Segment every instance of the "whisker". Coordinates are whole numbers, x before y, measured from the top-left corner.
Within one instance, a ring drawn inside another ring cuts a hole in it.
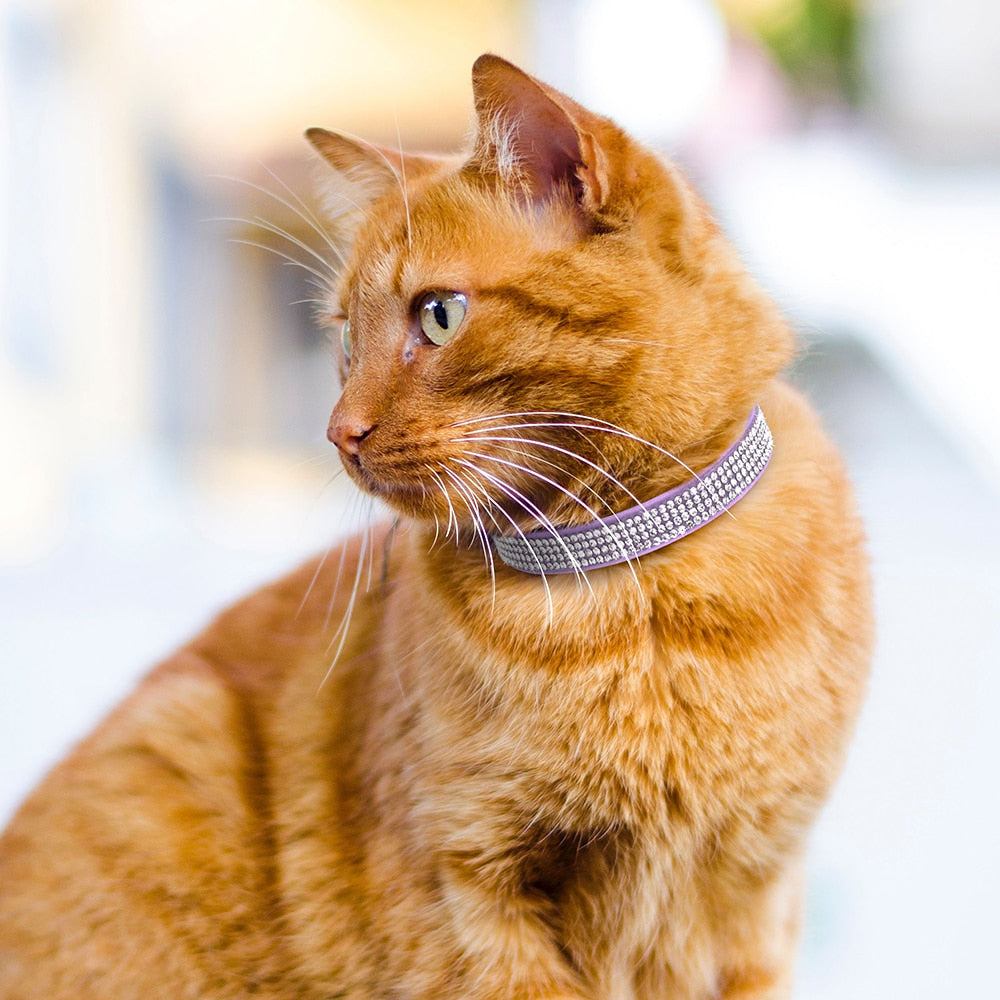
[[[524,473],[550,486],[585,510],[594,521],[600,517],[592,508],[563,485],[525,465],[495,456],[469,450],[463,448],[463,453],[476,458],[494,462]]]
[[[278,249],[259,242],[243,238],[231,237],[228,242],[235,244],[251,247],[271,253],[293,266],[301,268],[321,281],[326,282],[329,278],[313,267]]]
[[[433,512],[433,516],[435,527],[435,531],[434,536],[431,542],[430,548],[431,552],[437,545],[440,535],[441,526],[439,517],[436,512]]]
[[[505,495],[533,517],[541,525],[542,529],[550,533],[557,544],[561,546],[574,569],[578,579],[582,579],[593,595],[593,590],[585,572],[557,529],[540,508],[514,487],[483,469],[473,466],[463,460],[457,460],[459,464],[463,464],[474,469],[477,474],[492,483]],[[519,535],[527,541],[521,529],[515,526]],[[499,509],[514,523],[499,504]],[[541,571],[543,569],[540,561],[535,557]],[[546,574],[542,571],[540,575],[544,578]],[[534,553],[529,544],[529,551]]]
[[[329,628],[337,597],[339,593],[347,557],[347,538],[341,540],[339,561],[336,575],[328,603],[323,625],[323,632],[327,631]],[[356,493],[351,494],[349,502],[351,506],[356,511],[360,502],[360,494]],[[350,510],[347,515],[352,515]]]
[[[515,448],[509,445],[498,444],[499,449],[519,455],[534,462],[540,463],[565,475],[593,495],[611,515],[615,513],[613,506],[592,486],[579,476],[568,472],[559,464],[539,455],[534,454],[522,448]],[[473,454],[481,458],[491,459],[493,457],[481,453],[471,452],[463,448],[464,453]],[[596,520],[596,513],[591,511]],[[523,471],[532,471],[527,468]]]
[[[458,538],[459,530],[458,519],[451,500],[450,494],[445,484],[435,470],[428,465],[424,466],[435,480],[448,506],[448,520],[445,531],[445,539],[447,540],[451,535],[452,526],[454,523],[456,542]],[[438,540],[436,534],[433,544]]]
[[[469,474],[465,475],[454,470],[450,470],[452,477],[459,477],[473,493],[477,493],[487,502],[485,507],[479,505],[479,510],[489,518],[497,532],[501,532],[503,529],[489,506],[498,506],[488,492],[476,478],[476,470],[469,467]],[[493,547],[483,524],[483,535],[488,555],[492,589],[491,600],[491,614],[495,611],[497,590],[496,585],[495,563],[493,553]],[[520,532],[515,522],[508,517],[515,530]],[[502,509],[498,507],[502,513],[507,514]]]
[[[326,562],[332,551],[335,543],[331,542],[325,549],[320,559],[295,613],[295,619],[299,618],[312,593]],[[322,486],[313,501],[307,514],[307,520],[315,513],[318,504],[322,495],[337,479],[344,471],[342,467],[335,470]],[[305,465],[325,458],[325,456],[315,456],[303,460],[296,465]],[[328,610],[326,625],[330,617]],[[335,600],[336,588],[333,596]],[[343,559],[343,550],[341,558]]]
[[[281,201],[300,217],[317,234],[336,257],[344,264],[344,259],[340,249],[324,227],[321,220],[312,209],[293,188],[292,188],[271,168],[264,163],[264,169],[289,195],[294,202],[294,206],[287,206],[286,202]],[[276,197],[271,191],[271,198]]]
[[[390,562],[391,552],[401,520],[397,514],[393,519],[387,532],[383,544],[383,552],[381,582],[381,587],[383,600],[385,599],[389,582]]]
[[[478,524],[475,518],[475,511],[469,498],[459,484],[455,483],[455,478],[449,469],[442,464],[444,463],[437,463],[443,473],[453,482],[456,491],[468,510],[473,521],[473,532],[478,542]]]
[[[368,551],[368,574],[366,588],[366,593],[371,591],[374,568],[374,540],[372,536],[373,528],[374,498],[369,496],[367,524],[366,530],[369,538]]]
[[[468,485],[465,481],[458,477],[454,471],[440,462],[441,469],[454,484],[456,489],[469,511],[473,524],[473,530],[481,544],[485,543],[488,548],[488,534],[485,530],[485,526],[481,518],[480,507],[474,493],[470,493]]]
[[[331,675],[337,663],[345,645],[349,632],[349,628],[358,595],[366,557],[366,551],[370,545],[370,535],[371,527],[370,522],[367,530],[361,534],[361,550],[358,555],[357,563],[351,595],[344,615],[328,646],[328,651],[336,641],[337,646],[328,669],[320,682],[318,690],[322,689]]]
[[[326,281],[336,277],[336,271],[331,266],[328,260],[312,247],[282,227],[259,216],[255,216],[251,219],[245,219],[233,217],[220,217],[212,221],[239,223],[255,227],[286,241],[306,253],[325,269],[325,272],[315,272]]]
[[[405,164],[405,157],[402,152],[402,143],[398,118],[395,108],[393,114],[397,140],[397,147],[400,152],[400,183],[404,204],[407,226],[407,239],[408,247],[412,250],[412,229]]]
[[[579,497],[554,480],[525,465],[497,457],[474,452],[466,452],[478,458],[496,462],[531,476],[551,486],[556,489],[583,509],[594,521],[601,519],[595,510]],[[624,543],[616,538],[622,557],[627,564],[637,585],[639,585],[638,575],[633,564],[633,559]],[[602,500],[607,508],[613,512],[611,507]]]
[[[481,429],[483,433],[497,430],[518,430],[535,427],[548,428],[575,428],[601,431],[630,440],[636,443],[653,449],[676,463],[694,478],[701,481],[699,474],[676,455],[659,445],[641,437],[614,423],[586,415],[563,411],[515,411],[506,413],[472,418],[454,423],[448,426],[459,427],[495,420],[504,420],[522,417],[554,417],[569,418],[569,423],[565,420],[549,421],[533,421],[507,425],[493,426]],[[477,434],[481,433],[477,428],[464,433]],[[575,421],[585,421],[578,425]]]
[[[475,492],[488,504],[494,503],[488,492],[483,485],[476,480],[475,475],[477,470],[468,463],[466,467],[469,474],[465,475],[461,473],[452,470],[453,473],[458,476]],[[480,506],[481,512],[486,514],[497,531],[502,531],[503,528],[492,513],[488,506],[484,507]]]
[[[529,546],[529,550],[535,558],[539,569],[539,576],[546,594],[549,624],[550,628],[554,620],[554,609],[551,591],[543,565]],[[507,511],[483,489],[483,495],[488,504],[496,509],[509,523],[514,532],[526,542],[527,540],[524,532]],[[491,519],[499,532],[500,526],[491,513]],[[472,469],[473,474],[487,475],[481,470]],[[497,487],[502,490],[502,486]]]
[[[475,440],[488,442],[526,444],[550,450],[564,455],[582,463],[595,471],[621,490],[631,499],[636,506],[642,507],[643,503],[619,479],[596,463],[569,449],[545,441],[529,438],[502,436],[492,436],[484,433],[465,440]]]
[[[532,555],[536,560],[539,570],[539,574],[545,593],[548,612],[548,622],[550,629],[554,623],[554,603],[550,585],[543,565],[532,550]],[[516,522],[496,500],[490,498],[491,503],[509,522],[516,534],[526,541],[525,533]],[[479,474],[489,476],[480,469]],[[498,484],[498,488],[505,492],[502,486]]]
[[[344,538],[341,543],[339,562],[337,572],[324,621],[323,628],[324,632],[328,630],[336,601],[340,588],[346,563],[348,544],[348,539]],[[359,509],[364,497],[360,492],[354,491],[350,496],[350,502],[352,509],[347,512],[348,517],[355,522],[360,518]],[[371,505],[369,511],[369,520],[371,512]]]
[[[463,434],[464,438],[482,440],[491,440],[485,434],[492,429],[507,429],[520,430],[528,427],[583,428],[598,430],[628,439],[653,449],[675,462],[700,484],[704,484],[704,476],[669,450],[614,425],[593,427],[562,422],[546,423],[532,422],[495,428],[485,428],[481,431],[476,430]],[[635,501],[635,505],[644,510],[646,505],[626,489],[623,484],[598,466],[593,466],[600,472],[606,475]],[[549,443],[522,438],[510,439],[529,443],[533,443],[543,447],[556,448]],[[722,511],[733,521],[739,520],[737,516],[727,505]],[[577,455],[578,460],[593,465],[581,456]]]
[[[337,573],[324,620],[323,629],[324,633],[329,628],[330,622],[342,579],[347,557],[347,545],[342,543],[340,551],[340,557],[338,565]]]
[[[299,604],[294,617],[297,621],[305,607],[324,566],[333,548],[333,542],[326,547],[321,557]]]
[[[491,604],[491,614],[495,611],[496,591],[495,565],[488,533],[482,519],[479,504],[469,486],[460,479],[456,473],[441,462],[440,468],[453,482],[456,489],[465,502],[473,521],[474,529],[479,540],[490,575],[492,595]]]
[[[306,298],[304,299],[297,299],[288,304],[291,306],[298,306],[303,305],[322,308],[326,307],[327,303],[325,299],[321,298]]]
[[[410,210],[407,187],[405,181],[405,168],[400,144],[400,169],[398,170],[391,160],[381,148],[363,137],[344,131],[342,135],[365,147],[383,161],[394,177],[400,189],[404,202],[404,206],[406,211],[408,240],[411,236],[411,229]],[[363,212],[364,208],[345,198],[355,208]],[[398,122],[397,124],[397,138],[398,136]]]
[[[218,179],[241,185],[257,191],[276,202],[301,219],[318,234],[342,265],[345,263],[344,257],[337,245],[323,227],[320,221],[296,193],[271,169],[264,165],[264,169],[290,194],[301,207],[301,210],[269,188],[244,178],[230,175],[213,175]],[[323,261],[328,267],[330,262]]]
[[[330,277],[336,277],[336,272],[325,257],[305,242],[279,225],[257,216],[252,219],[252,223],[265,231],[285,240],[302,250],[328,270]]]

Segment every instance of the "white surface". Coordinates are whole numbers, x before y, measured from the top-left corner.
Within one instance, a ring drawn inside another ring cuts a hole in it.
[[[959,454],[950,438],[883,372],[869,366],[863,353],[819,342],[808,367],[815,369],[814,390],[833,430],[847,452],[869,532],[877,599],[878,643],[870,690],[845,775],[812,840],[809,919],[797,996],[809,1000],[905,997],[909,1000],[992,995],[994,941],[997,928],[995,901],[1000,895],[1000,857],[996,845],[1000,799],[994,768],[1000,756],[1000,728],[995,723],[1000,695],[1000,498]]]
[[[4,823],[18,800],[58,758],[123,696],[143,673],[210,622],[213,615],[252,589],[290,569],[357,523],[360,505],[338,486],[293,492],[260,486],[224,491],[197,489],[148,457],[102,472],[97,482],[77,489],[68,531],[58,548],[31,565],[0,570],[0,826]]]
[[[960,448],[1000,487],[1000,398],[996,385],[1000,347],[1000,307],[997,277],[1000,273],[1000,173],[985,170],[943,171],[909,165],[861,138],[831,131],[770,144],[733,159],[718,178],[717,196],[727,224],[762,281],[793,314],[821,330],[848,330],[862,337],[899,372],[927,408],[953,429]]]

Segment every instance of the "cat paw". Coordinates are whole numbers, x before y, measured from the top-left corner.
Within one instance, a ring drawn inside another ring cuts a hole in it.
[[[763,969],[748,969],[727,978],[717,993],[718,1000],[790,1000],[792,993],[790,977],[783,972],[779,973]]]

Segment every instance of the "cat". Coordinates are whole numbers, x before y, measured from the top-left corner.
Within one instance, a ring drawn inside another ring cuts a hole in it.
[[[462,156],[414,156],[315,128],[306,133],[332,180],[331,215],[346,259],[327,306],[344,384],[327,431],[349,476],[397,515],[240,602],[150,675],[28,798],[0,840],[0,995],[4,1000],[156,997],[537,1000],[642,1000],[789,997],[801,910],[803,857],[809,830],[840,769],[866,685],[873,626],[864,536],[841,462],[804,399],[780,377],[794,350],[791,331],[678,170],[601,117],[495,55],[473,65],[475,133]]]

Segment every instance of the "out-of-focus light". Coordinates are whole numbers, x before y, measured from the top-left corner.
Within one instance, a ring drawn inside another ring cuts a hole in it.
[[[630,132],[647,141],[671,143],[684,137],[722,85],[727,57],[727,34],[718,9],[704,0],[586,0],[580,14],[578,33],[577,92],[582,104],[610,115]]]

